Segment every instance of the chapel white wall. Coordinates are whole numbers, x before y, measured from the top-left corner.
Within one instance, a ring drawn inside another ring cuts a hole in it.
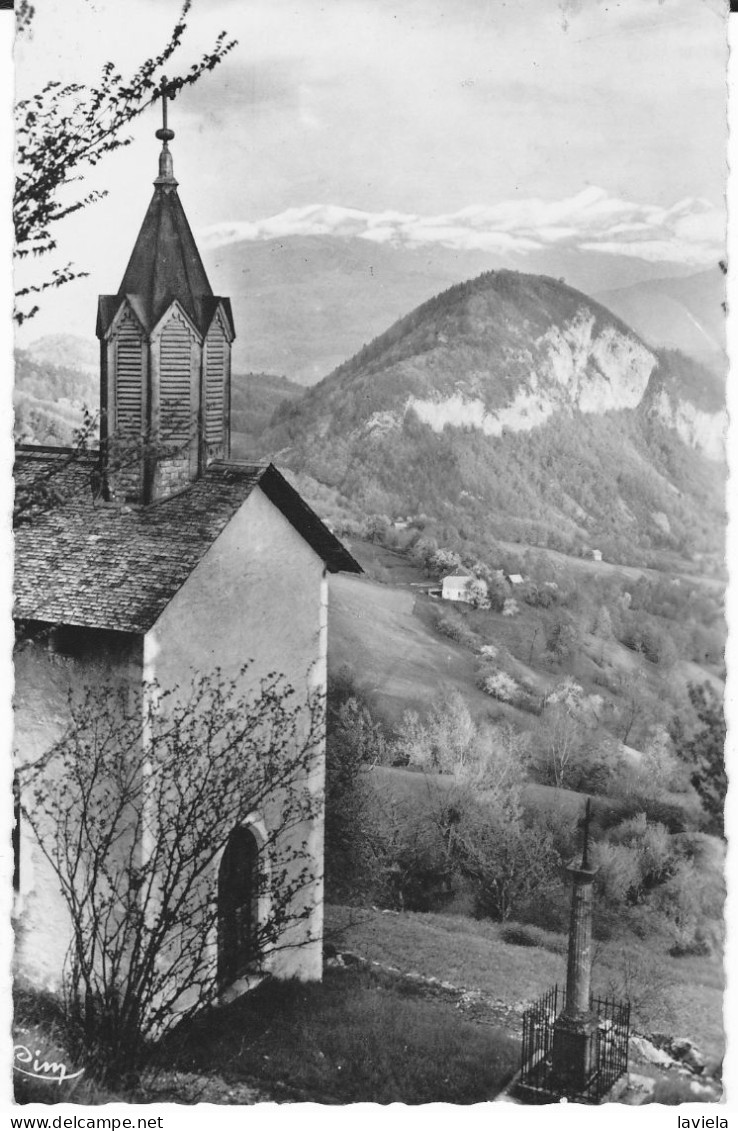
[[[188,688],[194,675],[206,675],[218,667],[226,678],[238,678],[241,693],[257,693],[261,676],[271,671],[282,673],[304,701],[309,690],[326,693],[327,587],[323,562],[259,488],[255,489],[208,551],[144,639],[144,679],[157,681],[162,688]],[[303,830],[314,862],[315,879],[310,896],[312,909],[308,921],[295,926],[282,942],[291,944],[270,957],[266,968],[279,977],[296,976],[306,980],[319,979],[322,973],[323,863],[324,826],[322,801],[325,769],[322,748],[319,769],[311,784],[321,799],[319,816]],[[279,819],[276,808],[260,815],[267,825]],[[251,662],[246,674],[238,675],[246,660]],[[308,934],[317,941],[303,943]]]
[[[142,665],[142,643],[140,638],[118,634],[77,631],[75,655],[68,655],[58,649],[54,629],[41,630],[37,639],[24,641],[15,651],[14,748],[18,769],[44,756],[64,734],[71,722],[70,695],[80,703],[89,689],[129,688],[129,701],[132,706],[140,694]],[[72,936],[71,920],[57,878],[26,821],[22,819],[20,830],[20,887],[14,898],[13,920],[16,935],[15,970],[35,985],[50,990],[59,989]],[[46,780],[53,789],[53,767]]]

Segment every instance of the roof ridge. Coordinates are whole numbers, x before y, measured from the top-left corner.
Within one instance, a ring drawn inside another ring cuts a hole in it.
[[[266,468],[270,466],[274,466],[270,459],[262,460],[248,460],[228,458],[215,458],[208,466],[207,470],[216,467],[227,467],[231,466],[238,467],[261,467]]]
[[[47,511],[34,522],[20,527],[16,533],[15,614],[20,619],[103,628],[124,632],[146,633],[157,620],[164,609],[257,486],[330,571],[362,572],[359,564],[273,464],[241,464],[240,468],[230,463],[234,476],[206,475],[175,495],[145,506],[99,507],[90,499]],[[217,472],[229,470],[225,460]]]

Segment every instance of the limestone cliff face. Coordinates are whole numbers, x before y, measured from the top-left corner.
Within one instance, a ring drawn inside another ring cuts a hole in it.
[[[586,413],[601,413],[611,410],[636,408],[641,402],[657,359],[639,339],[613,325],[599,325],[593,313],[583,306],[564,324],[554,324],[534,340],[531,358],[533,365],[507,403],[498,407],[488,408],[480,397],[469,397],[460,392],[423,398],[409,396],[406,408],[412,408],[421,420],[439,433],[447,425],[479,429],[488,435],[500,435],[505,428],[515,431],[526,431],[541,424],[556,412],[576,410]]]
[[[661,389],[650,404],[649,414],[668,427],[675,430],[684,443],[699,450],[708,458],[715,461],[724,459],[728,421],[727,412],[723,410],[712,412],[706,411],[687,400],[671,396],[665,389]]]
[[[413,415],[439,436],[447,428],[476,431],[494,439],[504,432],[525,433],[542,426],[558,414],[595,416],[634,410],[676,431],[681,439],[713,460],[723,458],[724,392],[709,388],[711,376],[686,357],[649,348],[633,330],[599,303],[557,279],[499,270],[452,288],[414,310],[307,393],[293,414],[289,428],[275,434],[275,449],[308,442],[310,438],[354,443],[375,442],[382,436],[398,431]]]
[[[646,554],[656,549],[713,548],[712,531],[722,519],[722,424],[726,399],[719,379],[683,355],[648,347],[630,327],[597,302],[559,280],[499,270],[452,288],[413,311],[273,418],[265,449],[336,493],[336,508],[356,507],[359,514],[421,515],[438,524],[438,538],[484,539],[491,529],[512,531],[523,540],[573,547],[596,545],[619,561],[639,547]]]

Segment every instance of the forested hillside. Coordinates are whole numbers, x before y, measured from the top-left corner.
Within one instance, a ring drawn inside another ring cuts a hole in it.
[[[595,544],[612,560],[645,564],[657,553],[719,554],[722,542],[724,395],[720,379],[679,353],[650,351],[624,324],[580,293],[555,280],[498,271],[453,288],[418,308],[297,400],[285,401],[276,412],[261,449],[319,483],[324,507],[326,487],[332,492],[334,517],[409,519],[441,544],[481,551],[491,538],[510,539],[577,553],[583,544]]]
[[[299,397],[303,391],[301,387],[283,377],[262,373],[232,374],[231,404],[231,422],[232,452],[235,458],[247,458],[254,455],[260,447],[262,436],[278,406],[286,399]]]
[[[14,387],[15,437],[22,442],[41,444],[68,444],[72,442],[75,429],[81,425],[84,407],[96,412],[99,402],[99,378],[93,369],[80,363],[79,359],[68,348],[59,350],[59,360],[51,360],[48,353],[22,350],[15,351],[15,383]]]
[[[75,430],[82,425],[84,408],[94,415],[99,411],[99,363],[96,343],[69,335],[41,338],[28,350],[16,349],[14,399],[16,440],[37,444],[71,444]],[[231,419],[233,455],[237,458],[247,458],[253,455],[259,446],[263,433],[276,409],[286,399],[300,396],[302,388],[282,377],[264,373],[234,373],[232,378]]]

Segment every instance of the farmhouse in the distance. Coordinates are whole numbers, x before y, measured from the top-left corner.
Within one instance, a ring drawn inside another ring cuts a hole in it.
[[[70,725],[69,699],[92,687],[111,685],[129,692],[134,702],[154,680],[164,689],[189,686],[193,677],[219,670],[245,693],[257,691],[266,673],[282,672],[303,702],[316,692],[324,699],[326,684],[328,571],[362,572],[360,566],[273,465],[230,462],[230,349],[235,334],[229,300],[213,294],[178,196],[168,144],[173,134],[165,128],[156,134],[164,140],[154,194],[118,293],[100,298],[97,328],[101,349],[102,440],[100,457],[82,458],[68,449],[20,449],[16,471],[19,492],[45,482],[61,495],[54,505],[31,506],[16,533],[16,620],[21,628],[16,654],[16,748],[20,765],[43,757]],[[229,842],[214,864],[220,926],[211,941],[212,970],[223,990],[253,969],[317,980],[322,970],[324,748],[317,773],[299,785],[315,792],[318,814],[300,834],[309,846],[312,880],[303,894],[309,914],[289,927],[289,946],[274,953],[253,953],[254,921],[269,913],[269,894],[255,894],[255,865],[280,804],[252,814],[246,826],[224,831]],[[58,881],[29,828],[22,821],[17,837],[15,916],[18,970],[37,986],[59,987],[73,927]],[[130,459],[114,459],[128,444],[136,454]]]
[[[454,574],[443,578],[441,594],[443,600],[471,603],[471,597],[469,591],[470,587],[476,579],[470,575]]]

